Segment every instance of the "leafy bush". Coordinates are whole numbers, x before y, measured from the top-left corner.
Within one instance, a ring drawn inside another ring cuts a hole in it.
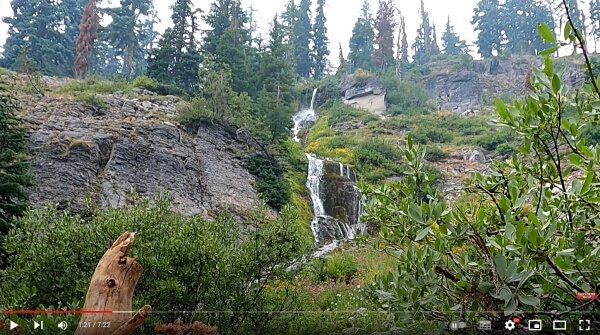
[[[449,155],[437,146],[427,146],[426,149],[425,159],[431,162],[437,162],[442,160],[448,158]]]
[[[171,211],[169,202],[162,196],[152,206],[147,199],[137,200],[132,207],[95,213],[88,223],[80,217],[60,212],[53,208],[33,211],[24,217],[19,228],[13,230],[8,237],[7,248],[13,254],[8,268],[1,273],[3,279],[0,283],[0,308],[33,309],[45,306],[81,308],[90,279],[98,261],[107,248],[108,242],[115,239],[125,231],[137,231],[133,252],[144,271],[136,288],[134,306],[150,304],[154,310],[173,311],[198,310],[204,313],[186,314],[171,313],[153,314],[144,333],[150,333],[153,322],[172,322],[179,318],[186,322],[198,320],[218,327],[221,334],[264,332],[257,325],[270,322],[266,315],[255,311],[289,309],[289,296],[283,286],[282,294],[274,295],[267,290],[274,282],[291,278],[294,274],[286,269],[289,264],[303,255],[308,246],[300,237],[295,214],[288,208],[282,211],[278,220],[271,222],[265,220],[264,206],[259,205],[257,215],[251,215],[249,223],[258,229],[242,238],[237,222],[230,216],[222,213],[214,220],[207,221],[197,217],[185,217]]]
[[[245,165],[249,172],[257,177],[257,191],[262,194],[270,206],[278,210],[290,201],[290,189],[283,175],[283,170],[278,161],[274,158],[268,158],[261,155],[252,155],[247,160]]]
[[[597,232],[600,223],[600,175],[597,168],[600,158],[597,151],[582,140],[579,125],[593,121],[594,116],[586,113],[600,97],[600,92],[590,85],[585,85],[575,93],[561,84],[561,74],[550,57],[544,57],[544,69],[533,69],[533,87],[530,93],[516,104],[508,105],[498,98],[496,105],[500,125],[526,138],[511,159],[493,162],[489,172],[473,174],[466,184],[467,194],[455,203],[448,203],[424,171],[422,148],[409,142],[404,151],[409,162],[407,177],[401,184],[364,191],[369,199],[365,220],[381,224],[381,235],[385,240],[385,246],[398,257],[398,269],[378,280],[378,300],[385,309],[392,311],[414,311],[408,317],[416,330],[435,325],[433,311],[446,310],[448,319],[465,316],[468,323],[484,317],[499,325],[514,315],[539,315],[538,311],[554,311],[576,325],[581,314],[571,315],[573,310],[594,316],[599,303],[574,299],[573,292],[595,292],[598,288],[600,244]],[[577,119],[561,118],[564,106],[577,106]],[[541,24],[540,29],[549,43],[553,41],[551,29]],[[489,147],[499,148],[498,140],[492,139]],[[577,39],[567,30],[568,42]],[[551,322],[549,317],[542,315],[543,322]]]
[[[179,102],[176,107],[178,112],[178,119],[181,124],[188,126],[195,126],[204,122],[212,122],[213,118],[213,113],[205,99],[199,97],[195,97],[190,103],[184,102]]]
[[[126,92],[131,91],[132,85],[123,79],[108,80],[104,78],[96,77],[90,77],[89,79],[72,81],[66,84],[62,85],[59,89],[60,92],[69,93],[80,92],[84,92],[102,94],[111,94],[118,91]]]
[[[134,87],[138,87],[147,89],[152,91],[157,89],[158,88],[158,84],[156,80],[147,76],[138,76],[133,80],[132,84]]]
[[[109,106],[105,101],[96,94],[91,92],[81,92],[75,94],[75,99],[80,102],[93,106],[101,108],[108,108]]]
[[[363,141],[355,148],[355,155],[358,165],[363,165],[368,164],[378,166],[385,166],[396,161],[400,158],[400,151],[392,145],[382,140],[373,139]]]
[[[476,140],[476,144],[485,149],[491,151],[495,150],[501,144],[510,142],[514,140],[515,134],[509,130],[497,130],[495,131],[491,131],[481,136]]]
[[[353,73],[353,77],[357,82],[359,85],[362,84],[366,83],[367,81],[373,77],[373,75],[370,71],[359,68]]]
[[[447,143],[453,140],[454,136],[451,132],[445,129],[439,128],[428,128],[422,129],[420,128],[416,130],[410,131],[416,143],[425,144],[430,142],[441,143]]]
[[[500,143],[496,148],[496,153],[502,156],[506,157],[510,156],[518,151],[518,147],[515,145],[511,143]]]
[[[329,114],[329,125],[332,126],[341,123],[349,121],[360,120],[366,124],[370,122],[379,120],[380,118],[372,113],[364,110],[357,109],[353,107],[343,103],[334,103],[332,107],[328,110]]]
[[[358,272],[358,265],[356,261],[352,255],[342,252],[338,252],[331,255],[326,259],[325,272],[325,276],[329,279],[335,282],[344,282],[347,284],[349,284]]]
[[[384,77],[384,85],[387,91],[386,96],[387,103],[389,104],[388,113],[394,115],[406,114],[407,115],[424,114],[430,112],[430,107],[428,104],[430,97],[423,85],[415,81],[411,81],[401,80],[394,75],[396,74],[389,74]]]
[[[586,139],[586,142],[590,145],[599,145],[600,143],[600,125],[598,124],[592,124],[585,127],[585,128],[582,133],[582,137]]]

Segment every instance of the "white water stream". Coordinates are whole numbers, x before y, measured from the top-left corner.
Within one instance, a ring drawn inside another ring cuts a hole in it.
[[[334,250],[342,240],[349,240],[353,239],[357,233],[364,231],[364,226],[359,220],[353,225],[327,215],[322,197],[323,193],[322,187],[327,187],[324,183],[325,167],[325,160],[318,158],[311,154],[305,153],[308,160],[308,172],[306,186],[309,191],[311,198],[313,213],[313,218],[311,222],[311,227],[318,249],[314,252],[313,256],[318,257],[322,256]],[[301,142],[299,136],[301,131],[307,128],[310,122],[315,122],[318,118],[314,108],[314,105],[318,89],[314,89],[312,97],[310,107],[299,111],[293,118],[294,123],[293,132],[294,141]],[[335,236],[339,236],[340,240],[335,238],[328,243],[324,244],[321,240],[322,232],[325,224],[329,225],[329,231],[333,230]],[[351,181],[355,180],[352,174],[351,168],[335,161],[339,166],[339,176],[344,177]],[[361,201],[357,201],[357,207],[356,209],[358,218],[362,213],[362,206]],[[355,187],[356,196],[360,196],[357,188]]]

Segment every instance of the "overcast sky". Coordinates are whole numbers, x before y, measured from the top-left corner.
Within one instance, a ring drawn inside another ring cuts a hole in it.
[[[338,49],[338,44],[341,43],[346,55],[348,51],[348,44],[353,26],[360,12],[363,0],[326,0],[325,12],[327,20],[328,36],[330,40],[331,59],[333,63],[337,63]],[[455,27],[455,31],[469,43],[473,43],[476,37],[470,23],[474,8],[478,0],[425,0],[425,7],[430,14],[430,18],[436,25],[440,39],[448,16]],[[252,6],[255,11],[254,16],[259,26],[259,30],[266,37],[271,22],[274,15],[283,11],[288,0],[242,0],[243,6],[248,7]],[[408,32],[409,44],[414,40],[419,22],[418,15],[420,0],[397,0],[396,5],[402,12],[405,18]],[[162,22],[158,25],[161,32],[171,24],[170,17],[171,12],[169,7],[175,0],[154,0],[155,6]],[[0,0],[0,16],[7,16],[12,14],[9,0]],[[208,12],[213,0],[194,0],[195,5]],[[5,23],[0,22],[0,45],[4,45],[8,28]],[[374,15],[377,9],[378,0],[369,0],[371,4],[371,9]],[[113,3],[118,3],[118,0],[112,0]]]

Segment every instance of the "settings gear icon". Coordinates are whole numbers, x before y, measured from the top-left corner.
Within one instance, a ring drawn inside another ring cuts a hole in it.
[[[515,324],[516,323],[511,320],[509,320],[505,322],[505,329],[509,330],[510,331],[514,330],[516,328]]]

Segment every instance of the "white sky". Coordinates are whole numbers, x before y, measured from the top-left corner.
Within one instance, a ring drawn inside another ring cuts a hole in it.
[[[470,22],[473,14],[473,9],[479,0],[425,0],[425,6],[430,15],[430,20],[436,25],[438,39],[440,39],[445,28],[446,21],[449,15],[456,32],[471,45],[475,42],[476,35]],[[338,49],[338,44],[341,43],[346,56],[348,52],[348,44],[353,26],[360,12],[363,0],[326,0],[325,12],[327,20],[328,35],[330,42],[331,62],[337,65]],[[255,10],[254,17],[259,26],[259,31],[267,38],[268,29],[274,15],[283,11],[288,0],[242,0],[243,6],[248,8],[251,4]],[[419,22],[418,10],[420,5],[420,0],[396,0],[396,4],[405,17],[409,42],[410,45],[414,40]],[[164,31],[171,23],[170,17],[171,13],[169,7],[175,0],[154,0],[161,22],[158,27],[159,32]],[[9,0],[0,0],[0,17],[9,16],[12,14]],[[4,45],[8,29],[6,23],[0,22],[0,46]],[[205,11],[209,10],[212,0],[193,0],[196,5]],[[375,15],[378,5],[378,0],[370,0],[372,14]],[[587,11],[587,4],[581,8]],[[119,0],[111,0],[114,5]],[[472,47],[472,51],[476,53],[476,47]],[[579,0],[584,3],[589,0]],[[316,0],[312,0],[315,6]]]

